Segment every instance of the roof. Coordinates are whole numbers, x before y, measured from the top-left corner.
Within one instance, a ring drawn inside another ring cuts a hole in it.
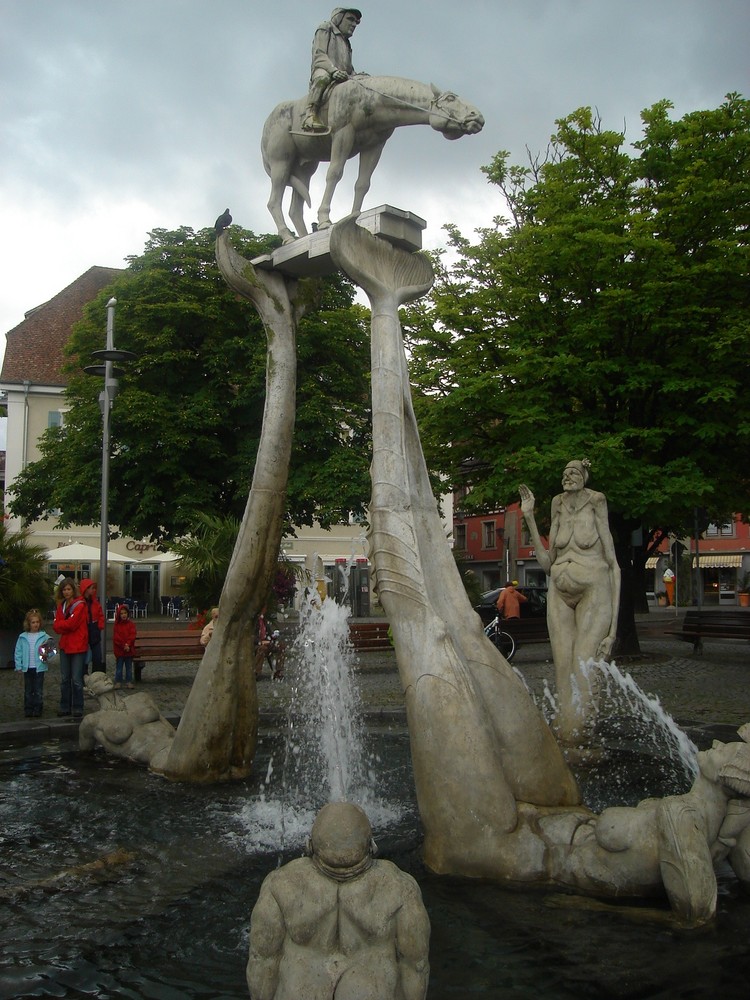
[[[82,318],[84,307],[122,273],[124,269],[93,266],[47,302],[27,312],[24,320],[6,334],[6,349],[0,378],[0,382],[20,384],[27,381],[37,385],[66,386],[68,381],[61,371],[65,360],[64,349],[70,337],[72,326]]]

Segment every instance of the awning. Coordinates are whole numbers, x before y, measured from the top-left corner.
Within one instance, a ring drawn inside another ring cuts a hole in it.
[[[45,552],[44,557],[47,561],[55,563],[62,562],[66,563],[85,562],[100,562],[100,548],[74,542]],[[133,563],[138,560],[108,550],[107,563]]]
[[[659,555],[655,557],[650,557],[646,560],[645,568],[652,570],[656,568],[660,558]]]
[[[742,565],[742,554],[733,554],[729,553],[723,554],[699,554],[699,565],[701,569],[712,568],[740,568]],[[694,556],[692,562],[693,568],[695,565],[695,557]]]

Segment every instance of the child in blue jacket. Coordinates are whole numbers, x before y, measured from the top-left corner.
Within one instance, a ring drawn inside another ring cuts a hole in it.
[[[38,609],[31,609],[26,614],[23,625],[24,631],[19,635],[15,649],[15,670],[24,674],[24,713],[27,718],[42,716],[44,675],[47,670],[47,659],[54,641],[42,628],[42,616]]]

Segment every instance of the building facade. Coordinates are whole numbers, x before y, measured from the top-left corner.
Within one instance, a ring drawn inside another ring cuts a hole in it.
[[[683,604],[701,604],[729,606],[746,603],[741,593],[750,588],[750,526],[742,520],[740,513],[724,524],[712,524],[697,538],[673,538],[662,543],[659,553],[646,562],[649,601],[656,604],[665,593],[664,574],[668,568],[683,578],[678,590]],[[523,586],[547,586],[547,577],[538,562],[518,502],[490,514],[468,515],[460,508],[464,493],[455,494],[454,543],[456,558],[462,571],[473,570],[484,592],[501,586],[510,578]]]

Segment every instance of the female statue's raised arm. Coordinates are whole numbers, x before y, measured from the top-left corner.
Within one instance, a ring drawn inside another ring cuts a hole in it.
[[[551,557],[547,549],[543,544],[536,524],[534,511],[535,507],[535,497],[526,484],[520,484],[519,489],[521,501],[521,510],[527,525],[533,543],[536,550],[536,557],[539,564],[546,574],[550,575],[551,565]]]

